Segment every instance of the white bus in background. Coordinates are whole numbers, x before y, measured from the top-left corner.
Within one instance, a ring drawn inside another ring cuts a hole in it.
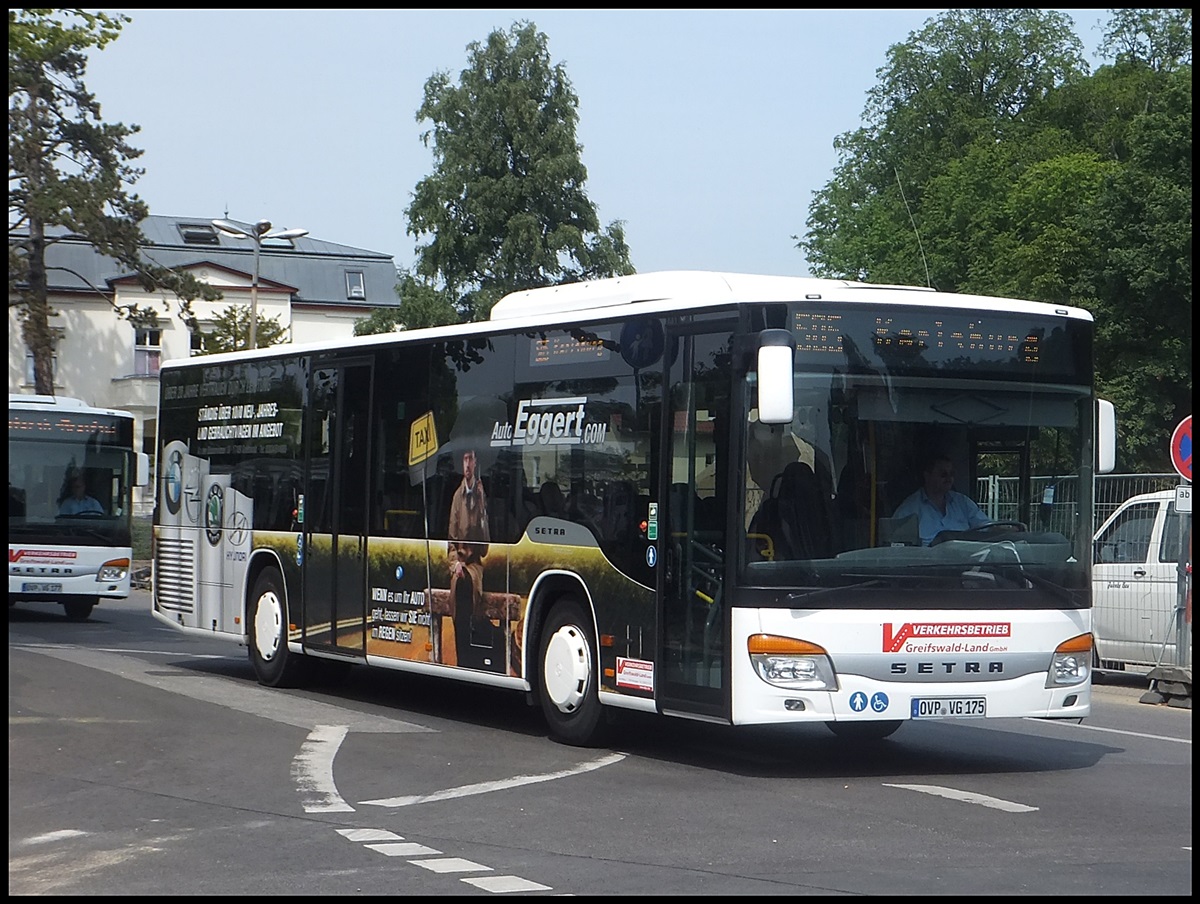
[[[542,710],[553,738],[573,745],[601,744],[609,712],[625,709],[727,725],[823,723],[843,738],[878,740],[910,720],[1035,717],[1076,719],[1089,716],[1092,660],[1092,475],[1112,468],[1115,440],[1112,407],[1093,395],[1093,317],[1072,306],[830,280],[706,272],[660,272],[528,290],[501,299],[483,322],[165,362],[160,373],[160,455],[153,616],[180,631],[243,644],[263,685],[289,685],[356,666],[423,673],[526,693]],[[1014,477],[1019,488],[1010,522],[921,541],[893,512],[920,483],[921,462],[931,451],[950,455],[965,492],[987,477]],[[1079,503],[1054,532],[1029,529],[1038,506],[1031,485],[1078,474]]]
[[[70,620],[86,620],[97,602],[129,596],[132,559],[132,487],[149,481],[149,457],[133,449],[134,419],[127,411],[90,407],[77,398],[10,394],[8,440],[9,605],[24,602],[61,604]],[[83,481],[82,502],[71,502],[74,482]]]

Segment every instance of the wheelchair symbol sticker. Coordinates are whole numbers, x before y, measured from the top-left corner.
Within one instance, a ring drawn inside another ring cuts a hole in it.
[[[887,710],[889,704],[889,700],[886,694],[882,692],[877,692],[871,696],[870,704],[873,711],[877,713],[881,713]]]

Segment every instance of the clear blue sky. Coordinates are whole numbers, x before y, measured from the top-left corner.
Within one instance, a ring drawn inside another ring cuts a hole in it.
[[[315,238],[389,254],[402,270],[412,264],[417,240],[406,233],[405,211],[416,183],[433,170],[433,155],[418,136],[429,125],[415,120],[425,82],[436,71],[447,71],[455,84],[467,61],[466,45],[519,20],[530,20],[547,36],[551,60],[563,64],[579,99],[578,139],[589,176],[585,187],[604,224],[622,219],[637,270],[700,269],[804,275],[808,265],[791,236],[802,235],[812,195],[830,180],[836,161],[833,138],[859,126],[867,95],[891,45],[903,42],[941,10],[687,11],[645,10],[136,10],[117,41],[92,55],[84,82],[101,103],[103,120],[142,126],[130,143],[146,152],[137,162],[147,171],[133,188],[157,215],[271,221],[279,228],[306,227]],[[1067,10],[1094,69],[1106,10]]]

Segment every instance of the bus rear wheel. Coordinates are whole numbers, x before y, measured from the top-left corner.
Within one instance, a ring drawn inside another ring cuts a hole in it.
[[[95,605],[95,600],[87,599],[77,600],[66,601],[62,603],[67,619],[73,621],[83,621],[88,619]]]
[[[249,656],[259,682],[268,687],[291,687],[300,683],[304,663],[301,656],[288,650],[288,619],[282,577],[275,568],[266,568],[259,574],[254,584],[250,599],[248,623]]]
[[[564,598],[554,605],[541,631],[539,644],[538,695],[543,713],[553,739],[565,744],[584,747],[597,746],[603,742],[606,726],[605,714],[598,698],[598,674],[595,643],[590,619],[584,607],[574,598]]]

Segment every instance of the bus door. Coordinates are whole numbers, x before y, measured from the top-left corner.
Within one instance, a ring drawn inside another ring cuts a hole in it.
[[[678,323],[668,327],[666,364],[667,408],[663,426],[666,484],[659,492],[662,508],[658,548],[663,565],[659,569],[660,624],[656,696],[660,710],[726,721],[730,718],[728,642],[729,619],[725,589],[729,497],[726,477],[729,453],[732,329],[728,323],[717,333],[713,324]]]
[[[304,642],[308,647],[364,655],[368,595],[366,587],[366,543],[370,476],[371,418],[373,372],[370,360],[315,360],[310,383],[306,459],[308,476],[303,527],[302,561]]]

